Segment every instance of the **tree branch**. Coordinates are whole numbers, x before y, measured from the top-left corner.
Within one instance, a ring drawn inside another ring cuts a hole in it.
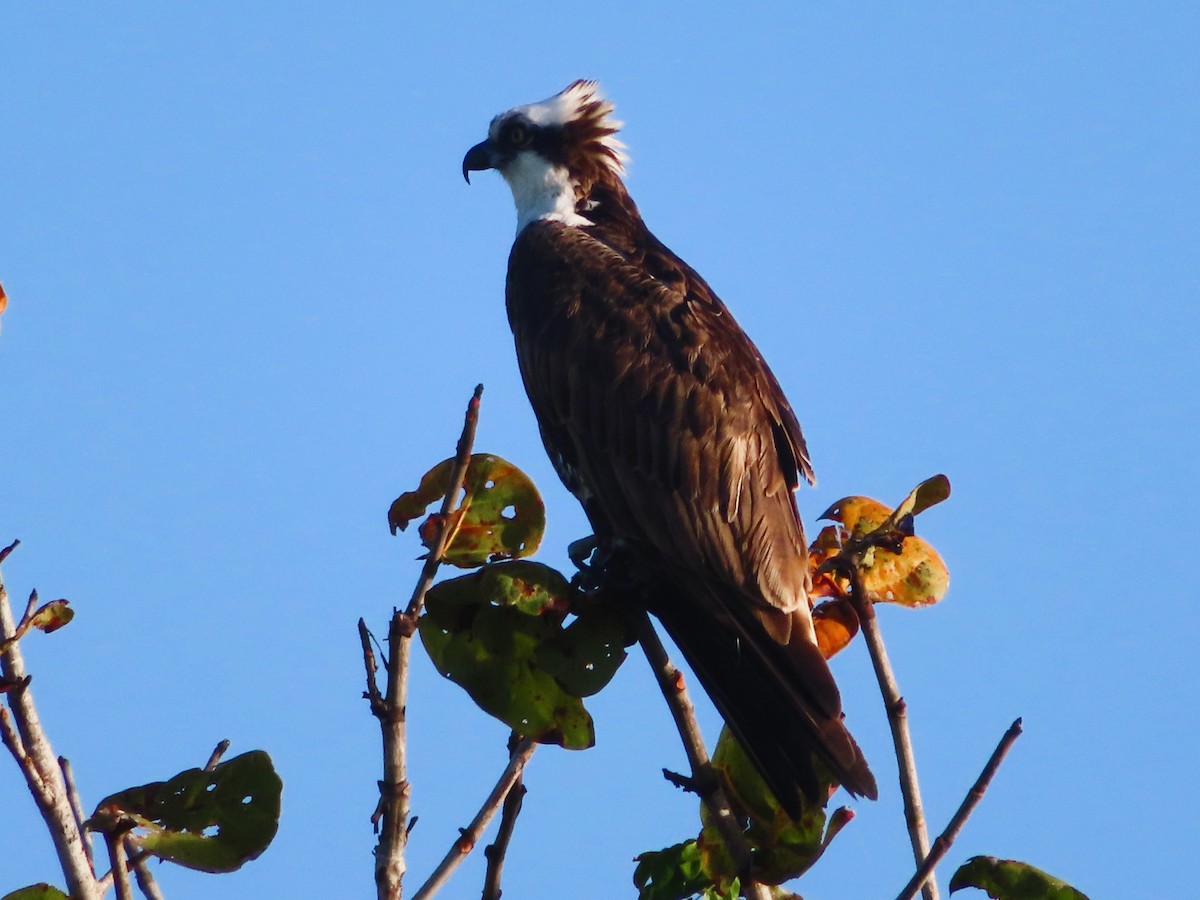
[[[449,525],[463,489],[478,420],[483,385],[478,385],[468,405],[441,511],[442,527],[434,547],[430,550],[406,611],[395,610],[389,626],[386,693],[382,706],[377,703],[378,695],[374,657],[360,625],[359,633],[364,645],[364,658],[372,713],[379,719],[382,733],[384,762],[383,779],[379,782],[381,797],[371,821],[381,826],[375,861],[375,876],[378,900],[399,900],[406,867],[404,856],[408,832],[410,786],[407,777],[406,712],[411,641],[428,590],[432,584],[453,530]]]
[[[501,875],[506,854],[514,832],[516,820],[522,809],[524,797],[527,791],[521,780],[521,773],[505,796],[501,811],[501,820],[496,838],[492,844],[485,848],[484,853],[487,863],[482,900],[499,900],[502,894],[501,885]],[[510,754],[520,740],[515,731],[510,739]]]
[[[910,900],[931,875],[938,862],[945,857],[966,821],[978,805],[1008,752],[1022,732],[1022,720],[1017,718],[1003,736],[982,771],[944,831],[933,843],[931,850],[908,883],[898,896],[897,900]]]
[[[889,540],[903,540],[903,536],[873,533],[858,541],[849,542],[838,557],[831,561],[850,582],[850,600],[858,617],[884,701],[898,763],[900,784],[905,810],[905,816],[915,861],[919,867],[929,855],[929,841],[919,786],[913,747],[907,721],[907,705],[901,694],[880,632],[872,603],[864,592],[859,567],[867,547],[884,545]],[[939,900],[940,894],[932,869],[921,890],[924,900]]]
[[[109,854],[114,883],[118,900],[133,900],[132,888],[130,882],[125,848],[124,837],[120,834],[113,832],[107,832],[105,836]]]
[[[750,874],[751,854],[742,829],[720,779],[713,770],[695,715],[694,707],[686,690],[682,673],[671,662],[653,626],[648,614],[642,611],[636,617],[638,639],[654,673],[678,729],[692,772],[690,781],[712,814],[741,881],[742,889],[750,900],[770,900],[769,889],[755,881]]]
[[[525,765],[534,752],[537,743],[528,738],[521,738],[513,749],[507,766],[490,794],[470,824],[465,828],[441,862],[425,883],[414,895],[413,900],[426,900],[439,890],[462,861],[474,848],[489,823],[509,793],[519,781]]]
[[[0,678],[16,686],[4,695],[11,710],[11,723],[8,710],[0,705],[0,737],[20,766],[35,802],[51,836],[71,897],[75,900],[100,900],[102,895],[86,850],[84,837],[77,823],[64,776],[50,742],[40,722],[28,684],[28,679],[18,640],[8,640],[16,635],[17,630],[2,579],[0,579],[0,647]],[[0,552],[1,563],[19,543],[15,541]]]

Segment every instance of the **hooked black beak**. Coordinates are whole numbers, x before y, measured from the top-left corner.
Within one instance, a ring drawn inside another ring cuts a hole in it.
[[[481,171],[496,168],[495,156],[490,141],[486,140],[474,146],[468,151],[463,160],[462,169],[465,180],[470,183],[469,172],[474,171]]]

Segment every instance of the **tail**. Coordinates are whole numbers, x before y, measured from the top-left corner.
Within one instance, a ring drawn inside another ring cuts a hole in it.
[[[721,604],[716,616],[710,606],[669,591],[657,595],[651,609],[677,644],[713,702],[785,810],[796,819],[801,814],[803,795],[822,806],[825,801],[812,761],[814,755],[822,760],[851,794],[877,799],[877,785],[862,753],[842,721],[840,695],[827,664],[815,645],[796,629],[787,645],[776,642],[745,606],[744,599]]]

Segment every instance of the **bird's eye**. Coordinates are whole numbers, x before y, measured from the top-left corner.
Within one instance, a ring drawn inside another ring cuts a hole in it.
[[[519,146],[525,143],[528,137],[528,132],[526,128],[519,124],[514,124],[508,127],[506,134],[506,142],[513,146]]]

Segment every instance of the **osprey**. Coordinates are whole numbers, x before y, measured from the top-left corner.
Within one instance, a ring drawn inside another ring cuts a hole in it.
[[[465,154],[462,173],[496,168],[511,188],[517,209],[517,234],[509,259],[505,297],[521,373],[549,455],[564,484],[581,501],[601,545],[619,548],[652,585],[646,602],[687,658],[707,692],[785,809],[797,815],[803,795],[822,803],[812,757],[818,757],[850,792],[875,799],[878,790],[860,750],[843,724],[839,692],[816,643],[808,599],[807,545],[793,494],[801,478],[814,479],[797,417],[760,353],[704,279],[649,232],[622,181],[625,158],[613,109],[592,81],[577,81],[546,101],[514,108],[492,119],[487,138]]]

